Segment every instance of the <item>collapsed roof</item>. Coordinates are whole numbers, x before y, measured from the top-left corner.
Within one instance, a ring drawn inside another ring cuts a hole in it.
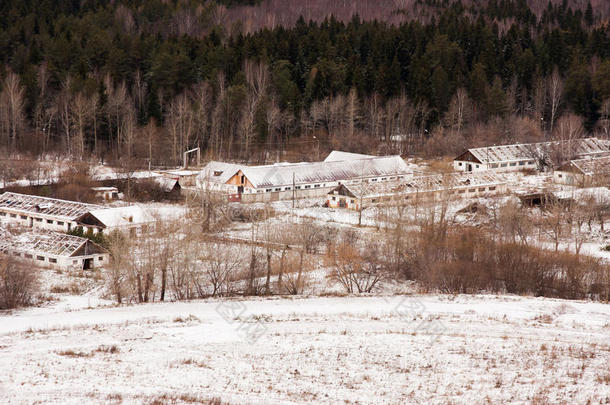
[[[474,148],[470,149],[454,159],[456,160],[462,160],[465,155],[469,153],[479,162],[484,164],[491,163],[519,161],[533,159],[541,156],[548,152],[554,148],[559,148],[563,149],[572,156],[584,156],[610,153],[610,141],[596,138],[586,138],[564,141],[557,141],[537,143],[521,144],[504,145]]]
[[[64,218],[66,220],[74,220],[87,212],[93,210],[102,209],[103,207],[96,205],[64,200],[30,195],[21,194],[10,192],[6,192],[0,195],[0,208],[11,210],[17,212],[21,212],[33,214],[42,214],[51,216]]]
[[[73,257],[102,253],[107,253],[105,249],[85,238],[54,232],[40,230],[35,232],[29,232],[18,235],[13,235],[7,232],[3,234],[2,240],[0,240],[0,251],[16,251],[28,253],[34,255],[47,255]]]
[[[604,156],[602,157],[588,158],[572,160],[570,162],[557,170],[568,171],[575,171],[588,176],[596,174],[610,174],[610,156]]]
[[[467,173],[456,173],[419,176],[411,178],[407,180],[399,181],[370,183],[364,182],[358,184],[342,185],[351,195],[358,198],[363,197],[369,198],[403,194],[423,193],[469,187],[492,186],[506,183],[496,175],[490,172],[469,172]]]

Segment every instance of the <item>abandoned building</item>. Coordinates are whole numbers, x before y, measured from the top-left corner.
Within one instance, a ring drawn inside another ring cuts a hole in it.
[[[372,156],[333,152],[324,162],[287,163],[259,166],[249,166],[211,161],[201,173],[198,179],[198,188],[228,194],[229,201],[257,202],[319,197],[324,196],[327,192],[341,183],[346,184],[357,181],[382,182],[406,178],[412,175],[403,159],[399,156],[376,157]]]
[[[115,200],[119,198],[119,192],[117,187],[114,187],[110,186],[108,187],[93,187],[91,188],[94,193],[95,193],[95,197],[98,198],[108,201]]]
[[[0,239],[0,252],[39,267],[47,267],[64,270],[87,270],[105,266],[109,261],[109,253],[101,246],[85,238],[44,230],[37,230],[15,235],[3,232]]]
[[[508,188],[505,182],[492,173],[458,173],[421,176],[414,177],[406,180],[383,183],[374,183],[364,182],[352,184],[341,184],[329,192],[326,199],[326,206],[333,208],[344,208],[358,211],[362,208],[383,203],[388,204],[398,204],[419,201],[423,202],[442,199],[469,198],[487,196],[506,193]]]
[[[610,154],[610,141],[596,138],[585,138],[567,141],[558,141],[537,143],[505,145],[476,148],[469,149],[454,159],[453,167],[456,171],[473,172],[490,170],[499,171],[515,171],[527,169],[540,170],[545,167],[551,167],[555,164],[559,164],[567,160],[589,156],[599,156]]]
[[[85,232],[90,230],[95,233],[100,231],[108,233],[114,230],[124,230],[136,235],[142,232],[153,220],[147,216],[139,206],[131,206],[107,208],[103,206],[51,198],[7,192],[0,195],[0,225],[7,225],[61,232],[68,232],[78,227],[82,227]]]
[[[92,210],[102,209],[102,206],[77,202],[30,195],[21,194],[10,192],[6,192],[0,195],[0,224],[21,226],[61,232],[66,232],[71,230],[78,226],[78,218]]]
[[[558,184],[571,185],[580,187],[584,187],[610,185],[610,156],[597,157],[572,160],[554,171],[553,177],[554,182]]]
[[[195,186],[197,177],[200,173],[200,170],[178,169],[180,170],[167,170],[155,172],[164,178],[177,181],[180,187],[190,187]],[[160,179],[157,176],[156,179]]]
[[[178,178],[174,178],[163,176],[160,176],[152,178],[152,182],[158,186],[163,193],[165,199],[177,200],[181,195],[182,188],[179,182]]]
[[[141,207],[134,205],[121,207],[102,208],[88,211],[79,217],[76,222],[80,226],[86,231],[90,229],[95,233],[100,232],[107,234],[116,231],[128,232],[132,236],[140,235],[148,230],[154,221]]]

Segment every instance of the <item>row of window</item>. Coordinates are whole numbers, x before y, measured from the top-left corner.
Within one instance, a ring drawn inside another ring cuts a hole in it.
[[[22,257],[26,259],[32,259],[35,257],[31,254],[27,253],[22,253],[17,251],[13,251],[13,256],[18,257]],[[50,258],[52,257],[48,258],[48,262],[53,264],[57,263],[57,259],[55,258]],[[36,258],[37,261],[44,261],[46,260],[44,256],[37,255]],[[99,256],[97,260],[101,262],[105,260],[103,256]],[[74,264],[78,264],[79,260],[73,260],[72,263]],[[8,254],[8,250],[4,250],[3,253]]]
[[[491,168],[506,167],[511,166],[509,167],[514,167],[518,165],[521,166],[532,166],[536,163],[533,161],[518,161],[520,162],[503,163],[499,164],[495,163],[490,165]]]
[[[446,194],[451,195],[470,193],[482,192],[489,191],[495,191],[497,186],[490,186],[488,187],[483,187],[467,189],[463,189],[450,191]],[[385,197],[372,199],[371,202],[374,203],[382,201],[389,201],[392,199],[398,199],[399,196],[387,196]],[[407,201],[416,195],[408,195],[403,198]],[[426,193],[421,193],[424,194]]]
[[[403,176],[391,176],[389,177],[375,178],[362,180],[360,179],[354,180],[350,180],[343,182],[346,184],[354,184],[362,182],[372,182],[394,180],[403,178]],[[333,186],[338,184],[330,183],[332,184],[326,184],[326,183],[300,186],[294,186],[295,190],[307,189]],[[270,192],[291,191],[292,187],[288,186],[286,187],[268,188],[264,190],[257,190],[256,193]]]
[[[503,163],[497,164],[499,163],[494,163],[490,164],[491,169],[492,168],[507,167],[514,167],[518,165],[521,166],[527,166],[525,165],[531,166],[535,164],[535,162],[533,161],[520,161],[518,162]],[[458,166],[463,166],[463,162],[458,162]],[[475,164],[475,168],[480,168],[479,164]]]
[[[14,256],[19,257],[23,257],[27,259],[33,259],[33,255],[32,254],[24,253],[23,256],[22,255],[20,252],[15,251],[13,254]],[[36,258],[36,260],[41,261],[45,261],[45,257],[43,256],[37,255]],[[57,259],[53,258],[48,258],[48,261],[51,263],[57,263]],[[6,250],[5,253],[7,253]]]
[[[20,220],[28,220],[28,217],[25,215],[19,215]],[[65,225],[63,221],[55,221],[56,225],[61,226]],[[40,223],[43,222],[43,218],[33,218],[35,221]],[[17,218],[17,214],[11,213],[9,215],[10,218]],[[48,224],[52,224],[55,222],[51,219],[47,219],[46,222]],[[0,212],[0,216],[4,216],[3,217],[7,216],[7,212]]]

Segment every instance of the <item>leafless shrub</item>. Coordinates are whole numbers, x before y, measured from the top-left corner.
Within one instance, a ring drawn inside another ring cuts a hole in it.
[[[375,286],[384,278],[386,273],[384,265],[380,260],[377,249],[369,247],[363,252],[351,245],[341,244],[330,249],[326,257],[326,264],[332,269],[330,275],[332,279],[340,283],[345,289],[347,293],[362,292],[370,293]]]
[[[607,300],[610,287],[608,282],[609,266],[596,258],[565,252],[553,252],[487,234],[479,229],[463,227],[450,227],[443,239],[430,235],[430,230],[424,228],[418,233],[412,234],[409,241],[414,247],[408,251],[408,265],[411,269],[411,277],[421,282],[426,288],[439,290],[448,293],[474,293],[484,291],[502,293],[527,294],[570,299],[589,298]]]
[[[34,269],[22,262],[13,259],[5,255],[0,255],[0,309],[9,309],[31,305],[38,288],[38,279]]]
[[[308,260],[308,256],[301,252],[299,254],[287,255],[284,261],[284,275],[283,280],[280,286],[280,293],[286,293],[292,295],[302,294],[309,284],[309,277],[306,273],[312,268],[312,263]]]

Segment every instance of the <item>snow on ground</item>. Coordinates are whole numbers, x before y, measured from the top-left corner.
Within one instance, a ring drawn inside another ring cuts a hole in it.
[[[187,213],[188,209],[185,205],[177,204],[163,203],[156,202],[152,203],[137,203],[142,209],[155,218],[158,218],[164,220],[176,220],[184,217]]]
[[[0,316],[0,403],[107,403],[188,402],[216,397],[230,403],[286,404],[291,403],[533,403],[607,403],[610,399],[610,308],[608,304],[506,296],[428,296],[281,298],[219,301],[208,300],[46,313],[38,309]]]

